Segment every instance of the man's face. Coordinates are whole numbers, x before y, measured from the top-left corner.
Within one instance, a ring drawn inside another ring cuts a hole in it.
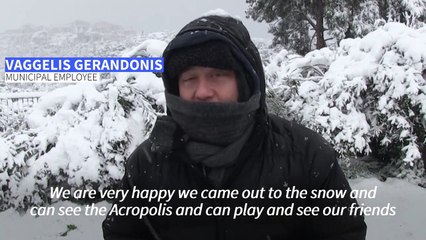
[[[179,93],[181,98],[188,101],[222,102],[238,102],[238,86],[234,70],[227,70],[205,67],[196,67],[192,67],[182,73],[179,77]]]

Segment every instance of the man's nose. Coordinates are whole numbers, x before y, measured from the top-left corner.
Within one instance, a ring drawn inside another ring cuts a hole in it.
[[[211,87],[207,78],[204,77],[200,79],[198,86],[195,93],[195,100],[200,101],[208,101],[213,99],[214,97],[214,89],[212,88]]]

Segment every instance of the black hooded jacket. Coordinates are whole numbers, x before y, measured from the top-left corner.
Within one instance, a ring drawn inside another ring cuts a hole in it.
[[[253,132],[241,151],[235,163],[225,174],[222,189],[235,189],[239,191],[265,189],[264,199],[229,199],[205,199],[197,198],[178,199],[175,195],[172,201],[165,203],[149,202],[145,199],[130,198],[133,188],[149,190],[159,189],[172,190],[193,189],[199,192],[215,188],[203,172],[202,168],[187,160],[183,150],[183,132],[172,128],[154,129],[149,139],[142,143],[128,159],[121,189],[130,190],[128,197],[123,201],[115,200],[116,208],[129,209],[151,208],[151,216],[134,216],[129,212],[124,216],[111,212],[103,223],[104,238],[109,240],[118,239],[186,239],[204,239],[208,240],[237,239],[257,240],[290,239],[358,240],[365,239],[366,227],[362,216],[349,216],[347,211],[337,216],[322,216],[321,212],[323,208],[335,209],[339,207],[348,209],[357,202],[348,196],[350,188],[337,162],[333,148],[319,135],[308,129],[267,113],[265,101],[265,79],[261,60],[257,49],[252,42],[246,29],[239,20],[227,17],[211,16],[197,19],[185,26],[169,44],[163,55],[167,66],[167,56],[172,50],[214,40],[221,40],[229,43],[234,54],[243,64],[253,82],[252,88],[261,92],[261,102]],[[322,189],[347,191],[345,198],[335,199],[290,198],[284,194],[292,188],[309,192]],[[167,207],[174,209],[182,206],[223,211],[221,216],[177,216],[168,214]],[[253,212],[253,206],[264,207],[263,214],[257,219],[251,216],[241,216],[234,219],[232,213],[236,208],[245,209],[245,213]],[[166,68],[163,78],[166,91],[177,95],[177,84],[169,79]],[[309,207],[320,209],[316,216],[297,216]],[[284,195],[276,199],[268,198],[269,189],[281,190]],[[267,208],[278,210],[293,210],[292,214],[275,212],[272,216],[267,216]],[[158,118],[156,125],[165,119]],[[230,210],[230,216],[226,216],[226,210]]]

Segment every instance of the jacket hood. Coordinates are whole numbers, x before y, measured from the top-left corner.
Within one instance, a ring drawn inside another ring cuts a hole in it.
[[[174,50],[191,46],[214,40],[218,40],[226,42],[230,47],[232,52],[236,58],[240,61],[246,72],[250,77],[254,87],[253,92],[261,92],[260,107],[260,111],[266,114],[265,93],[265,78],[261,59],[258,50],[252,41],[246,28],[240,20],[230,17],[218,16],[212,15],[198,18],[192,21],[182,28],[173,40],[167,46],[163,53],[164,62],[164,66],[168,66],[169,57]],[[166,92],[174,94],[178,93],[176,79],[172,79],[166,67],[162,76]]]

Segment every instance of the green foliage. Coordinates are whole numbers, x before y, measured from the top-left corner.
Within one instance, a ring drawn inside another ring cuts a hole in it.
[[[67,230],[60,234],[61,237],[66,237],[68,234],[70,232],[76,229],[77,229],[77,225],[76,227],[74,224],[68,224],[67,226]]]
[[[359,10],[359,0],[345,1],[334,1],[324,0],[312,1],[306,0],[302,1],[292,0],[282,1],[276,0],[272,1],[264,0],[247,0],[249,7],[247,11],[247,16],[259,21],[265,21],[270,24],[270,31],[274,36],[274,44],[279,44],[295,50],[298,53],[303,55],[310,51],[314,45],[313,40],[317,39],[315,44],[317,49],[325,47],[325,30],[331,31],[340,28],[339,32],[344,32],[348,29],[348,24],[353,18],[349,18],[345,12],[351,10],[350,16],[354,16]],[[345,29],[341,29],[342,22],[346,27]]]
[[[271,23],[270,32],[274,35],[273,44],[286,46],[297,51],[299,54],[305,54],[310,51],[309,22],[310,16],[309,12],[313,5],[311,1],[301,1],[291,0],[287,1],[275,0],[247,0],[249,7],[246,14],[253,19],[259,21],[266,21],[267,23]]]
[[[315,48],[319,49],[327,45],[332,46],[337,45],[342,39],[360,37],[364,36],[375,29],[378,20],[400,22],[410,25],[415,25],[424,20],[426,15],[426,4],[421,0],[351,0],[345,1],[317,0],[313,1],[309,0],[245,0],[248,4],[247,16],[258,21],[264,21],[270,24],[270,32],[274,37],[273,43],[294,50],[299,54],[303,55]]]

